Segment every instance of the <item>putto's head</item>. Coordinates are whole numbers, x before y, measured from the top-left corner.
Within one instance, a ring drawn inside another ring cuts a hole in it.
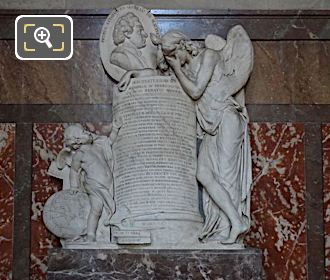
[[[138,48],[142,48],[146,46],[146,39],[148,36],[145,32],[143,26],[139,20],[139,18],[131,12],[129,12],[121,17],[116,21],[115,26],[113,32],[113,38],[115,45],[118,45],[125,42],[125,40],[128,40]]]
[[[80,148],[81,145],[87,144],[92,142],[92,137],[90,133],[84,129],[81,125],[77,124],[73,125],[71,125],[65,129],[64,134],[64,142],[67,147],[70,147],[75,150]]]

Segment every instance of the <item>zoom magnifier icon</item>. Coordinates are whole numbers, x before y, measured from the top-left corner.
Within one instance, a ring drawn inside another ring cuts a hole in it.
[[[15,21],[15,54],[18,59],[23,60],[67,60],[71,58],[73,54],[73,22],[71,17],[67,15],[19,15]]]
[[[45,43],[50,50],[53,47],[49,39],[50,37],[50,33],[48,29],[44,27],[38,27],[34,32],[34,39],[39,43]]]

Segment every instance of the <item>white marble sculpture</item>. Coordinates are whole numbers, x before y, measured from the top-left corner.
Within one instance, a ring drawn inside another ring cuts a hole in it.
[[[205,218],[204,226],[200,235],[200,240],[218,239],[224,244],[230,244],[235,243],[240,235],[249,229],[250,223],[250,191],[252,179],[250,146],[247,123],[248,117],[244,102],[244,87],[252,70],[253,62],[253,50],[251,42],[245,30],[240,26],[235,26],[228,32],[227,43],[219,37],[208,38],[205,43],[206,47],[202,48],[188,39],[183,33],[176,31],[170,31],[163,36],[161,44],[166,60],[170,65],[184,90],[196,103],[196,108],[198,123],[201,129],[202,143],[199,150],[197,174],[197,179],[203,186],[204,196],[203,203]]]
[[[113,197],[113,156],[111,146],[117,135],[119,128],[114,125],[111,132],[110,137],[96,135],[86,130],[80,124],[75,124],[67,127],[64,132],[64,147],[50,167],[48,173],[53,176],[63,179],[63,191],[56,194],[45,204],[44,218],[46,225],[54,232],[65,241],[76,240],[90,242],[96,241],[96,235],[102,213],[104,213],[102,221],[104,226],[108,226],[110,219],[115,211],[115,203]],[[72,207],[73,199],[79,207]],[[72,218],[78,217],[76,222],[72,224]],[[66,218],[70,218],[67,221],[67,227],[64,223]],[[61,227],[60,232],[55,227]]]
[[[156,21],[149,11],[136,5],[126,5],[118,8],[108,17],[103,27],[100,42],[101,59],[105,69],[112,78],[118,82],[114,89],[113,110],[114,128],[110,137],[93,135],[76,125],[65,129],[65,146],[51,166],[48,173],[64,180],[66,194],[56,198],[51,198],[44,215],[45,223],[55,235],[65,231],[63,245],[68,248],[137,248],[174,249],[231,249],[244,248],[242,238],[250,225],[251,159],[248,131],[248,116],[245,106],[244,90],[253,66],[253,50],[251,42],[243,27],[235,26],[229,30],[226,40],[216,35],[208,35],[203,45],[192,41],[179,31],[170,31],[160,37]],[[75,231],[61,225],[61,231],[56,230],[56,217],[59,201],[64,205],[70,196],[85,194],[78,199],[89,203],[77,218],[78,224]],[[197,137],[203,140],[197,157]],[[199,192],[197,180],[203,186]]]

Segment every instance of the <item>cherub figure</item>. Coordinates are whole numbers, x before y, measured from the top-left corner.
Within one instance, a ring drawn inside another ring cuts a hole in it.
[[[170,31],[161,38],[161,45],[166,60],[173,70],[183,89],[196,103],[196,112],[199,126],[204,134],[198,157],[197,179],[203,185],[205,221],[203,230],[200,235],[200,240],[214,239],[226,244],[237,243],[241,235],[249,228],[250,218],[250,192],[252,180],[250,146],[247,129],[248,117],[244,102],[244,87],[252,70],[253,60],[253,50],[251,42],[244,29],[240,26],[235,26],[228,32],[227,41],[215,35],[208,36],[205,42],[205,48],[190,40],[182,33],[178,31]]]
[[[71,193],[75,193],[79,191],[83,191],[87,193],[89,197],[91,207],[87,222],[87,241],[93,242],[96,241],[96,232],[101,214],[104,208],[108,216],[105,225],[109,225],[110,220],[115,211],[115,204],[113,196],[113,163],[112,144],[117,135],[119,128],[114,125],[111,132],[110,137],[102,136],[97,135],[83,129],[81,125],[76,124],[70,126],[65,129],[64,136],[65,147],[62,152],[71,153],[71,165],[69,177]]]

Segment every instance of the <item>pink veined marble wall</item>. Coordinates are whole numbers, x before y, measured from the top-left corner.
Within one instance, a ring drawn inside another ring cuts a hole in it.
[[[251,214],[252,222],[251,229],[245,239],[248,246],[261,248],[263,252],[263,265],[267,280],[277,279],[281,280],[288,279],[307,279],[307,269],[306,265],[307,251],[305,205],[304,160],[304,124],[292,123],[251,123],[250,127],[253,167],[253,186],[251,206]]]
[[[247,245],[263,249],[264,266],[267,279],[306,279],[306,227],[304,190],[304,146],[303,141],[304,133],[303,124],[282,123],[251,123],[250,128],[252,150],[254,183],[251,207],[252,221],[251,231],[246,238]],[[31,279],[45,279],[45,274],[47,267],[47,249],[59,245],[59,241],[45,228],[42,219],[42,208],[49,196],[61,188],[61,182],[48,176],[46,172],[51,160],[55,157],[62,147],[63,135],[65,124],[35,124],[34,128],[33,141],[33,177],[32,188],[31,269]],[[85,124],[90,131],[107,135],[111,125],[99,124]]]
[[[325,249],[325,271],[326,279],[330,279],[330,124],[326,124],[322,126],[322,133],[323,155],[323,179],[324,201],[324,227]]]
[[[47,175],[47,170],[51,161],[55,159],[57,154],[63,148],[63,135],[64,129],[61,124],[35,124],[33,127],[33,151],[32,174],[32,195],[31,199],[32,203],[31,210],[31,268],[30,275],[31,279],[45,279],[47,268],[47,249],[60,246],[58,238],[57,238],[48,231],[43,223],[42,216],[43,207],[46,201],[52,194],[61,189],[62,185],[60,180]]]
[[[15,157],[14,151],[15,141],[15,124],[0,124],[0,280],[12,279],[12,254],[13,212],[13,195],[14,177],[15,167],[14,163]]]

